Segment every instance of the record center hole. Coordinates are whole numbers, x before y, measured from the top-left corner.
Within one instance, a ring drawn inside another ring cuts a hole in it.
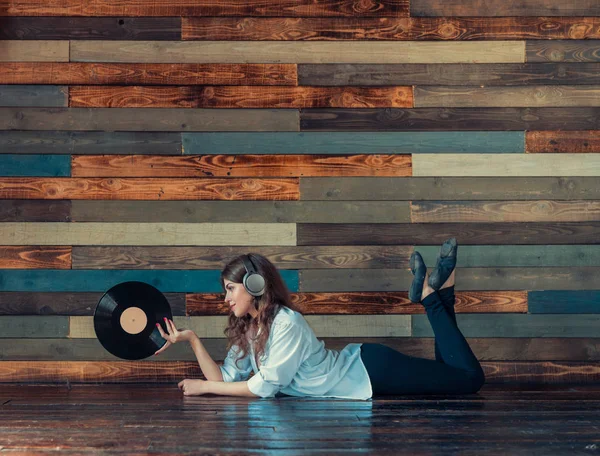
[[[145,312],[141,308],[135,307],[130,307],[124,310],[120,318],[120,324],[124,331],[130,334],[138,334],[144,330],[147,324],[147,317]]]

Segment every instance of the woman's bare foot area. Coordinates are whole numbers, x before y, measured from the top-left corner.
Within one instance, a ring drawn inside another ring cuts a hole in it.
[[[442,286],[440,289],[448,288],[454,286],[455,282],[455,270],[453,270],[451,274],[446,281]]]
[[[427,272],[425,278],[423,285],[421,300],[425,299],[426,297],[435,291],[433,288],[428,285],[428,278],[429,274]],[[449,277],[448,281],[453,280],[454,275],[454,271],[450,277]]]

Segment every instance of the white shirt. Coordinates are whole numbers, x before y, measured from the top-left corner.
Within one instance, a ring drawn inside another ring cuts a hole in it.
[[[263,356],[260,360],[260,370],[256,365],[253,346],[245,357],[239,360],[237,367],[234,363],[239,353],[238,345],[232,346],[220,368],[225,382],[246,381],[252,371],[256,374],[248,380],[248,386],[251,392],[262,398],[270,398],[276,395],[329,397],[367,400],[372,398],[372,386],[366,369],[360,355],[361,343],[350,344],[340,351],[326,349],[324,341],[319,341],[301,313],[295,311],[283,305],[273,321]]]

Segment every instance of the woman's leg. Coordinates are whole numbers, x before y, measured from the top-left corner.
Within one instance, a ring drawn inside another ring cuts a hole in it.
[[[374,394],[472,393],[477,392],[485,381],[484,373],[479,363],[449,312],[444,306],[438,292],[432,290],[421,302],[425,309],[438,343],[439,355],[444,363],[427,359],[408,356],[382,344],[363,344],[361,348],[361,356],[371,379]]]
[[[454,285],[438,290],[439,295],[443,305],[446,309],[455,325],[457,325],[454,306],[455,306],[455,302]],[[444,363],[444,361],[439,350],[438,341],[436,336],[434,344],[435,356],[436,361]]]

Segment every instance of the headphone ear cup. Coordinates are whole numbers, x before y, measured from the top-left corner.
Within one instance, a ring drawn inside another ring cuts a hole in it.
[[[242,280],[243,285],[247,292],[253,296],[257,297],[263,295],[265,291],[265,280],[263,276],[257,272],[255,267],[250,258],[250,254],[246,254],[248,255],[242,256],[242,259],[246,272]]]
[[[261,274],[255,273],[246,273],[243,279],[243,284],[248,293],[255,297],[260,296],[264,294],[265,288],[265,281]]]

